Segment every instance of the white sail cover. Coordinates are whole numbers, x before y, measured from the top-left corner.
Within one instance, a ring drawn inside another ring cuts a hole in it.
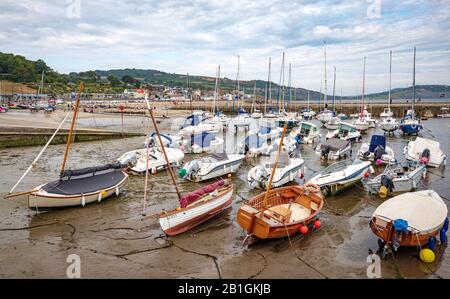
[[[402,219],[407,221],[409,226],[413,231],[417,231],[421,234],[432,232],[439,228],[444,222],[448,213],[447,206],[436,192],[432,190],[426,190],[422,191],[406,193],[394,197],[381,204],[374,212],[373,217],[378,217],[387,220],[391,220]]]

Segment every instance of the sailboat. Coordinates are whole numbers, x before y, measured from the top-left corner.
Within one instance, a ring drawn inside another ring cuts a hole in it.
[[[307,96],[307,108],[304,110],[302,110],[301,115],[304,120],[309,120],[313,118],[316,114],[310,107],[310,93],[308,89]]]
[[[314,185],[292,186],[277,188],[272,190],[271,188],[282,147],[281,141],[278,148],[277,156],[273,166],[269,181],[265,192],[253,197],[240,207],[237,213],[237,222],[246,233],[248,237],[256,237],[260,239],[266,239],[279,238],[293,235],[301,231],[306,234],[309,226],[320,226],[320,222],[316,222],[324,203],[323,197],[318,186]],[[286,131],[287,125],[285,124],[282,136],[283,141]]]
[[[413,74],[413,90],[412,109],[407,111],[399,126],[399,128],[403,133],[404,134],[413,135],[411,134],[416,134],[416,135],[423,129],[423,125],[421,124],[419,119],[416,118],[415,111],[415,73],[416,51],[416,47],[414,47],[414,53]]]
[[[333,112],[335,116],[334,116],[328,120],[325,124],[325,127],[330,130],[334,130],[338,129],[341,122],[341,118],[337,116],[336,117],[335,106],[335,93],[336,75],[336,67],[334,67],[334,72],[333,91]]]
[[[81,95],[84,87],[81,82],[76,101],[71,125],[67,141],[63,162],[61,167],[59,179],[45,184],[40,185],[31,190],[26,192],[12,193],[20,182],[32,168],[56,135],[71,111],[66,116],[60,124],[55,132],[27,170],[11,190],[7,198],[27,194],[28,196],[28,206],[31,208],[47,208],[77,206],[97,201],[99,202],[104,199],[114,194],[119,195],[120,189],[128,179],[128,175],[123,170],[126,166],[119,163],[114,163],[77,169],[65,169],[73,135],[74,128],[77,118]]]
[[[225,128],[227,127],[230,120],[230,118],[228,117],[220,111],[219,110],[217,104],[220,93],[219,94],[220,78],[220,65],[219,65],[217,70],[215,84],[215,89],[214,94],[212,111],[213,117],[203,121],[204,124],[213,125],[219,125],[219,127]]]
[[[255,107],[256,103],[256,79],[254,82],[253,96],[251,114],[251,118],[256,119],[262,118],[263,117],[263,113],[258,109]]]
[[[384,132],[388,132],[388,134],[398,129],[399,125],[395,118],[392,118],[393,114],[390,108],[391,100],[392,102],[391,95],[391,91],[392,59],[392,51],[390,51],[390,68],[389,85],[388,106],[389,107],[384,109],[386,110],[379,116],[383,119],[380,125],[380,127]]]
[[[174,173],[169,161],[165,148],[161,147],[163,154],[168,165],[169,173],[177,193],[179,201],[179,207],[175,209],[168,211],[163,210],[159,215],[159,222],[162,229],[166,234],[172,236],[180,234],[187,231],[200,224],[217,215],[226,209],[231,205],[232,201],[233,186],[230,179],[220,180],[212,184],[208,185],[182,196],[177,184]],[[159,130],[152,111],[147,95],[145,98],[150,115],[158,138],[160,138]],[[144,205],[146,202],[146,185],[144,188]],[[145,186],[147,182],[148,170],[146,173]],[[159,145],[164,143],[160,140]],[[145,214],[145,205],[144,212]]]
[[[362,96],[361,110],[360,117],[357,119],[353,121],[353,123],[358,130],[362,132],[366,131],[369,127],[369,123],[365,118],[365,108],[364,103],[365,83],[365,71],[366,57],[364,57],[363,77],[363,81]]]
[[[335,117],[335,115],[334,111],[332,111],[328,110],[327,97],[327,75],[326,56],[326,44],[324,47],[324,62],[325,60],[324,66],[325,64],[324,71],[325,80],[324,93],[324,110],[319,113],[317,119],[323,124],[327,123],[331,118]]]

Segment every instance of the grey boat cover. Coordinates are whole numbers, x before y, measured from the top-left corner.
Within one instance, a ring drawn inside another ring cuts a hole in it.
[[[331,138],[322,143],[321,146],[321,150],[325,150],[328,148],[332,151],[342,150],[343,149],[347,147],[350,143],[351,142],[347,140],[343,140],[336,138]]]
[[[228,160],[228,156],[226,152],[222,152],[224,153],[214,153],[212,154],[212,158],[216,159],[217,161],[221,161]]]
[[[98,166],[84,168],[71,170],[72,169],[66,170],[59,176],[61,177],[59,178],[80,176],[93,173],[109,170],[119,169],[124,168],[125,165],[123,165],[118,162],[116,163],[111,163]]]
[[[79,177],[81,178],[62,179],[48,183],[41,188],[48,193],[63,195],[76,195],[99,191],[107,189],[113,187],[123,180],[126,175],[120,170],[113,170],[108,172],[99,174],[95,174],[91,176]]]
[[[285,151],[281,151],[279,157],[278,161],[277,168],[283,168],[289,166],[291,162],[288,153]],[[274,152],[271,153],[270,158],[271,165],[274,165],[276,160],[276,157],[278,153],[274,151]]]

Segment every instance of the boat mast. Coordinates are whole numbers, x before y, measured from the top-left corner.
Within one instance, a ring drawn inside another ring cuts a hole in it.
[[[60,172],[60,175],[62,175],[65,169],[66,162],[70,147],[73,133],[74,125],[76,121],[78,113],[78,110],[80,102],[81,94],[84,89],[84,85],[82,81],[80,84],[74,109],[74,112],[68,137],[67,136],[67,141],[66,148],[63,161]]]
[[[265,98],[264,107],[264,114],[268,113],[267,112],[267,108],[268,98],[269,91],[270,71],[270,56],[269,58],[269,67],[268,78],[266,86]]]
[[[220,96],[220,81],[221,71],[220,64],[219,64],[218,68],[218,72],[217,89],[217,102],[215,104],[215,110],[214,112],[215,114],[217,109],[217,112],[219,112],[218,103]]]
[[[326,55],[326,41],[324,41],[324,84],[325,82],[324,91],[324,108],[327,109],[327,76]]]
[[[362,95],[362,99],[361,114],[361,118],[364,119],[364,101],[365,85],[365,70],[366,58],[364,55],[363,72],[363,82]]]
[[[289,63],[289,75],[288,80],[289,96],[289,100],[287,104],[287,107],[289,108],[289,104],[293,103],[292,102],[292,86],[291,69],[291,63]],[[286,109],[288,110],[289,112],[289,109]]]
[[[268,77],[269,85],[268,96],[268,100],[271,104],[272,103],[271,100],[271,57],[269,57],[269,66]],[[266,109],[267,110],[267,106]],[[267,111],[265,112],[267,113]]]
[[[239,80],[240,64],[240,57],[238,54],[238,65],[236,78],[237,84],[237,101],[238,107],[239,109],[240,92],[240,84]],[[233,112],[234,110],[234,101],[233,103]]]
[[[392,50],[390,50],[390,61],[389,74],[390,72],[389,79],[389,87],[388,104],[388,111],[391,111],[390,107],[391,99],[391,85],[392,69]]]
[[[254,105],[256,102],[256,79],[254,82],[253,96],[252,109],[252,114],[254,111]]]
[[[416,47],[414,47],[414,53],[413,70],[413,93],[412,110],[414,116],[415,110],[414,112],[415,106],[415,75],[416,59]]]
[[[187,73],[187,90],[190,101],[190,106],[191,114],[193,113],[193,109],[192,96],[192,92],[191,94],[189,83],[190,85],[189,77],[189,73]]]
[[[218,81],[219,73],[220,65],[216,70],[215,87],[214,91],[214,95],[212,109],[212,113],[215,114],[216,109],[215,109],[217,94],[218,88],[217,90],[218,86]]]
[[[283,143],[283,142],[287,128],[287,126],[288,122],[286,121],[284,125],[283,130],[276,157],[272,170],[271,174],[264,198],[263,204],[263,208],[266,208],[267,206],[267,201],[268,197],[271,187],[275,172],[275,171],[277,167],[280,154],[282,149]]]
[[[333,89],[333,113],[335,110],[335,92],[336,76],[336,68],[334,65],[334,74]]]
[[[148,97],[146,95],[145,100],[146,100],[147,108],[150,114],[154,128],[158,138],[159,143],[161,147],[161,151],[162,151],[168,167],[167,167],[173,183],[175,187],[178,197],[181,201],[181,194],[174,175],[173,171],[172,166],[169,160],[163,143],[160,134],[157,124],[154,117],[153,110],[150,106],[150,104],[148,100]]]
[[[309,116],[310,106],[310,92],[308,89],[307,94],[307,108],[308,114]]]

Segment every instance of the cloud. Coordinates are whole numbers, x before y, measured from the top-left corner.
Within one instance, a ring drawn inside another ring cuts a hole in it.
[[[330,0],[315,1],[249,0],[186,0],[148,1],[80,0],[80,18],[71,18],[70,5],[76,4],[78,0],[2,0],[0,4],[0,51],[20,54],[33,59],[43,58],[55,69],[63,72],[132,67],[157,69],[164,71],[214,76],[217,64],[221,65],[222,75],[235,79],[237,67],[237,54],[241,57],[241,78],[266,80],[267,76],[268,57],[272,57],[272,79],[278,83],[282,53],[286,51],[286,63],[292,62],[293,83],[297,86],[318,90],[324,77],[323,40],[327,42],[328,90],[332,89],[332,75],[333,65],[337,68],[337,90],[343,89],[344,95],[360,92],[363,56],[367,56],[366,91],[371,92],[384,90],[388,87],[389,49],[393,49],[393,87],[404,87],[412,82],[412,49],[416,45],[418,49],[417,62],[417,84],[449,84],[450,54],[450,41],[447,37],[450,27],[450,14],[445,1],[410,0],[406,1],[381,1],[380,18],[368,18],[367,10],[374,1]]]

